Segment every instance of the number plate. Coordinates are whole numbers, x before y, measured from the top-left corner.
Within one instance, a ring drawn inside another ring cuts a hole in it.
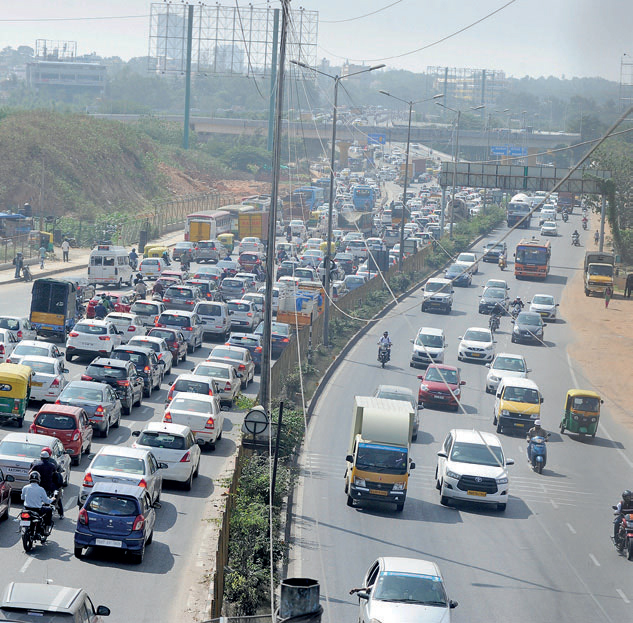
[[[95,541],[95,545],[97,546],[114,547],[121,548],[123,544],[122,541],[97,538]]]
[[[8,467],[10,468],[6,468],[6,471],[12,473],[17,473],[22,474],[27,472],[26,468],[14,468]]]
[[[477,358],[483,356],[479,353],[471,353],[470,356],[473,357]]]
[[[28,527],[32,524],[31,523],[30,521],[22,520],[19,523],[19,525],[22,527]]]
[[[525,426],[523,423],[515,423],[516,428],[517,427],[520,427],[521,428]]]
[[[388,495],[388,492],[386,491],[370,489],[370,494],[384,496]]]
[[[486,497],[486,492],[478,491],[474,491],[470,490],[466,492],[469,495],[481,497]]]
[[[35,387],[39,387],[43,386],[43,383],[41,382],[36,382],[34,381],[30,384]]]

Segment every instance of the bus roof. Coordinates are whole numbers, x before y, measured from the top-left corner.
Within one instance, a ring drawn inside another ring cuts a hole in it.
[[[547,240],[548,241],[542,241],[538,239],[523,239],[518,243],[517,247],[521,246],[525,246],[542,247],[546,248],[551,246],[551,241]]]
[[[195,218],[207,218],[228,216],[229,212],[222,210],[211,210],[207,211],[203,211],[189,214],[187,217],[188,219]]]

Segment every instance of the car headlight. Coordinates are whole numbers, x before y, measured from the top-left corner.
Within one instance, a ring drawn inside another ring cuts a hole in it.
[[[454,479],[459,480],[461,476],[457,473],[447,469],[446,472],[446,476]]]
[[[461,392],[460,388],[457,388],[453,390],[454,397],[455,396],[459,396]]]
[[[392,490],[397,491],[403,491],[405,487],[404,486],[404,482],[399,482],[401,483],[394,483],[392,489]]]
[[[539,418],[539,414],[531,414],[530,417],[532,419],[537,419]]]
[[[354,480],[354,484],[357,486],[364,487],[366,486],[366,482],[365,479],[357,477],[355,477]]]
[[[498,478],[497,477],[496,482],[499,486],[500,485],[508,484],[508,477],[506,476],[507,477]]]
[[[430,389],[429,388],[426,384],[421,384],[420,386],[420,390],[426,392]]]
[[[505,416],[509,416],[510,414],[510,412],[508,410],[504,409],[501,411],[501,415]]]
[[[519,327],[516,324],[513,329],[513,333],[519,333],[520,331]]]
[[[501,381],[500,380],[500,378],[496,376],[492,375],[490,377],[490,381],[495,382]]]

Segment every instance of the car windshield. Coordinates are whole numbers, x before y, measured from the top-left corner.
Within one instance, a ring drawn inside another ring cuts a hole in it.
[[[193,372],[197,375],[208,376],[218,378],[226,379],[230,378],[230,369],[221,366],[217,366],[206,364],[200,364],[195,368]]]
[[[138,505],[135,500],[127,498],[108,495],[94,494],[89,500],[86,506],[88,511],[103,515],[114,516],[127,516],[129,517],[138,515]]]
[[[463,262],[472,263],[476,261],[475,255],[473,254],[466,253],[462,253],[458,256],[457,260],[461,262]]]
[[[256,337],[246,336],[230,336],[229,342],[237,346],[240,346],[246,348],[255,348],[261,346],[260,340]]]
[[[523,359],[512,357],[500,356],[496,358],[496,359],[492,367],[498,370],[514,371],[519,372],[526,372],[526,368]]]
[[[102,378],[106,378],[123,379],[127,378],[127,370],[123,368],[99,365],[90,365],[86,370],[86,375],[91,377]],[[91,379],[82,379],[86,381]]]
[[[451,453],[450,460],[454,462],[493,466],[504,466],[503,453],[501,447],[483,443],[479,444],[462,442],[456,442],[453,447]]]
[[[486,284],[486,288],[490,288],[499,289],[505,290],[507,287],[506,283],[502,281],[498,280],[489,280]]]
[[[213,412],[212,406],[211,402],[202,401],[189,398],[177,397],[172,402],[169,409],[176,411],[190,411],[198,413],[208,414]]]
[[[463,337],[464,341],[490,342],[492,341],[491,333],[487,331],[472,329],[466,331]]]
[[[357,284],[361,284],[365,283],[365,281],[364,277],[360,276],[349,276],[345,279],[345,283],[354,285]]]
[[[17,355],[48,356],[49,353],[48,348],[28,345],[23,344],[19,344],[14,350],[12,354]]]
[[[35,419],[35,425],[47,428],[61,430],[73,430],[77,427],[75,419],[72,417],[64,414],[54,413],[40,412]]]
[[[438,382],[451,384],[455,384],[459,383],[457,371],[449,369],[441,369],[430,367],[427,372],[424,378],[424,381]]]
[[[484,292],[483,297],[489,299],[500,300],[505,298],[505,294],[504,290],[497,288],[487,288]]]
[[[137,444],[143,446],[165,449],[182,450],[186,448],[185,438],[183,436],[160,431],[144,431],[140,436]]]
[[[517,317],[516,322],[521,325],[540,326],[542,322],[540,315],[533,313],[520,313]]]
[[[135,302],[131,307],[131,311],[139,315],[156,315],[159,309],[157,305],[149,303]]]
[[[447,284],[439,282],[427,282],[425,286],[425,291],[430,292],[437,292],[443,290],[450,291],[450,286]]]
[[[457,276],[461,274],[465,271],[465,267],[457,265],[453,265],[448,268],[448,269],[446,274],[452,276]]]
[[[22,360],[21,364],[30,367],[35,373],[48,374],[52,375],[56,374],[55,367],[54,363],[50,362],[44,362],[30,359],[26,358]]]
[[[143,460],[139,458],[105,454],[101,454],[96,456],[89,469],[96,469],[106,471],[112,471],[123,472],[142,476],[145,472],[145,465]]]
[[[589,266],[588,271],[589,275],[604,276],[609,276],[609,277],[613,275],[613,266],[607,265],[594,264]]]
[[[360,443],[358,446],[356,465],[357,470],[380,472],[388,474],[405,474],[407,470],[407,452],[406,448],[400,448],[392,446],[386,446],[375,444]]]
[[[507,386],[503,393],[503,399],[513,402],[518,402],[532,404],[539,404],[540,398],[538,391],[534,389],[521,387]]]
[[[180,379],[175,382],[173,386],[173,393],[180,392],[196,393],[209,395],[210,390],[208,382],[190,380]]]
[[[542,305],[554,305],[554,299],[552,296],[544,295],[537,295],[533,297],[532,302],[533,304]]]
[[[548,251],[544,248],[524,247],[518,246],[516,252],[516,262],[521,264],[534,265],[546,265],[548,258]]]
[[[373,599],[391,602],[402,602],[429,605],[430,606],[447,607],[447,597],[441,579],[437,576],[416,574],[412,573],[392,571],[384,571],[379,576],[373,591]]]
[[[429,347],[440,348],[443,346],[443,340],[442,336],[438,335],[426,334],[422,333],[417,336],[415,344],[417,345]]]
[[[0,455],[15,456],[27,458],[31,459],[35,458],[39,458],[41,450],[44,446],[32,443],[12,441],[5,441],[0,442]]]
[[[60,397],[60,401],[75,399],[73,400],[81,400],[98,402],[102,401],[103,397],[102,390],[69,385],[65,388]]]
[[[74,326],[73,331],[79,333],[94,335],[103,335],[107,333],[107,328],[103,326],[88,324],[79,323]]]

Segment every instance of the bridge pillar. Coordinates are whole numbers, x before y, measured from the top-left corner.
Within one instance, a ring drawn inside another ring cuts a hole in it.
[[[529,149],[528,147],[528,165],[531,166],[535,166],[537,165],[537,161],[536,154],[540,153],[539,149],[530,147]]]
[[[337,141],[338,146],[339,150],[339,168],[347,168],[349,161],[349,149],[352,143],[345,141]]]

